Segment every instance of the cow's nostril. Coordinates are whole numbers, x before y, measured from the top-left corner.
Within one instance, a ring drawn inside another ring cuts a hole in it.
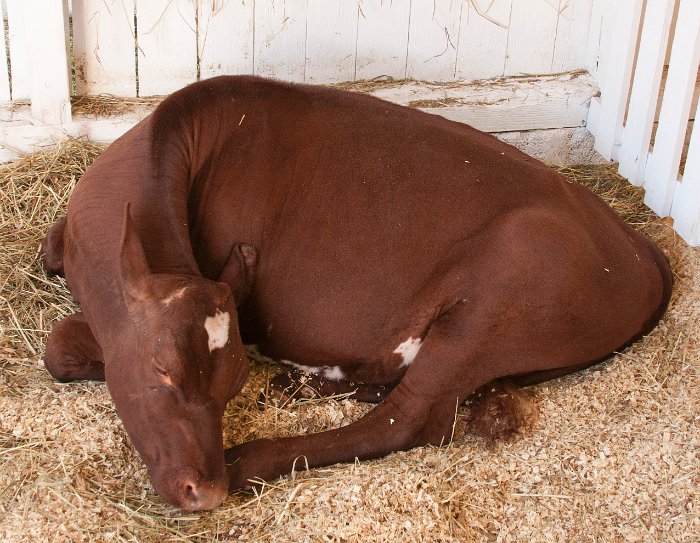
[[[182,482],[183,495],[186,503],[183,508],[190,510],[206,510],[216,508],[226,497],[227,493],[227,481],[223,485],[212,482],[203,482],[199,484],[189,481]]]
[[[198,497],[198,495],[195,489],[195,488],[196,487],[191,484],[186,484],[185,487],[185,495],[189,501],[196,501]]]

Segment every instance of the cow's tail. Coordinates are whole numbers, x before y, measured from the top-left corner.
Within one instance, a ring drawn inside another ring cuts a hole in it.
[[[511,438],[531,427],[537,419],[538,415],[537,406],[527,393],[519,388],[515,383],[507,379],[499,379],[488,384],[474,392],[469,399],[470,411],[467,421],[467,427],[470,432],[488,439],[506,439]]]

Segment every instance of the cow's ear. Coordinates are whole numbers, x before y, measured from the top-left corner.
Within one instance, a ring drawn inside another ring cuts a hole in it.
[[[119,265],[121,281],[127,304],[135,300],[140,300],[144,298],[146,293],[145,286],[145,281],[150,272],[143,247],[130,212],[130,206],[128,202],[125,207],[119,258]]]
[[[243,243],[233,245],[228,259],[216,280],[229,286],[237,306],[241,306],[247,299],[251,292],[257,266],[258,256],[257,250],[253,246]]]

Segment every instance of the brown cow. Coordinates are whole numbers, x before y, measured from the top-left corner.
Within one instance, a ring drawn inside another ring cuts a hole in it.
[[[82,310],[55,325],[48,341],[45,359],[48,370],[59,380],[104,378],[126,429],[150,471],[154,486],[169,502],[188,510],[216,508],[231,489],[287,473],[301,456],[309,467],[375,457],[421,445],[446,443],[451,437],[455,408],[480,386],[508,375],[522,383],[545,379],[595,364],[650,330],[662,316],[671,293],[671,271],[659,248],[624,224],[598,197],[523,153],[469,126],[365,96],[320,87],[286,84],[253,77],[222,77],[194,84],[166,99],[154,113],[109,147],[80,180],[71,198],[66,219],[54,225],[43,245],[47,270],[63,274]],[[241,388],[249,369],[242,341],[258,344],[261,352],[318,375],[343,391],[356,382],[360,398],[382,400],[373,411],[351,425],[314,435],[251,441],[223,452],[221,418],[225,405]]]

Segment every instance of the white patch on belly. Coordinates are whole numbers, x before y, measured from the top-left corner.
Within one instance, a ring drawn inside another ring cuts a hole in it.
[[[184,294],[185,291],[187,287],[182,287],[182,288],[172,294],[166,298],[161,301],[165,305],[169,305],[173,300],[181,298]]]
[[[282,358],[279,363],[290,366],[300,371],[315,375],[320,375],[327,379],[336,381],[345,380],[345,375],[339,366],[309,366],[296,363]]]
[[[330,380],[339,381],[343,380],[345,378],[345,374],[343,372],[340,367],[324,367],[323,372],[323,376]]]
[[[316,367],[299,364],[293,362],[289,360],[282,359],[279,363],[290,366],[300,371],[311,374],[318,374],[322,371],[322,367]]]
[[[420,338],[409,337],[406,341],[402,342],[393,352],[402,356],[403,360],[400,367],[409,366],[413,362],[420,349],[422,341]]]
[[[211,352],[216,349],[224,347],[228,340],[229,336],[229,330],[230,316],[228,312],[221,312],[217,310],[216,314],[212,317],[207,317],[205,320],[204,326],[208,334],[208,343],[209,351]]]

